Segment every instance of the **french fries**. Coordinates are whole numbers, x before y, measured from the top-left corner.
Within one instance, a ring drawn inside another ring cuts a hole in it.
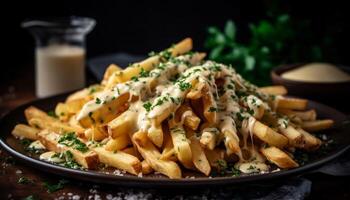
[[[311,151],[316,150],[320,147],[322,143],[321,140],[316,137],[312,135],[306,131],[300,128],[296,129],[302,134],[302,142],[297,147],[304,149],[308,151]]]
[[[150,166],[155,170],[169,177],[170,178],[176,179],[181,178],[181,171],[179,167],[175,162],[171,161],[163,160],[159,159],[161,155],[155,146],[148,140],[147,135],[146,133],[139,131],[132,136],[133,140],[136,145],[138,150],[145,159]]]
[[[161,57],[157,55],[149,58],[139,63],[136,63],[126,69],[122,71],[118,74],[116,74],[116,79],[118,83],[120,83],[125,82],[129,80],[133,77],[138,75],[141,71],[141,69],[143,69],[147,71],[150,71],[156,65],[160,62]],[[182,54],[192,49],[192,39],[188,38],[187,38],[167,50],[174,56],[177,55]]]
[[[84,167],[89,169],[93,169],[97,168],[99,161],[98,157],[96,153],[90,150],[88,150],[85,152],[83,152],[72,147],[64,145],[59,145],[59,141],[61,137],[59,134],[46,130],[44,130],[40,132],[39,131],[38,136],[40,141],[48,150],[61,153],[62,152],[70,151],[73,154],[75,161]]]
[[[207,158],[203,148],[202,148],[200,143],[194,132],[189,131],[188,137],[190,138],[190,146],[192,154],[192,160],[195,167],[201,172],[207,176],[209,176],[211,169],[210,164]]]
[[[287,93],[287,89],[283,86],[267,86],[265,87],[260,87],[259,90],[260,92],[272,95],[286,95]]]
[[[307,100],[303,99],[289,98],[278,98],[277,100],[276,98],[277,104],[277,109],[281,109],[279,108],[286,109],[303,110],[305,110],[307,106]]]
[[[17,124],[12,131],[12,135],[17,138],[23,138],[42,143],[49,152],[62,154],[69,152],[73,160],[84,168],[96,169],[100,163],[140,177],[153,173],[160,173],[172,179],[182,178],[184,170],[192,170],[208,176],[215,170],[222,174],[234,169],[225,169],[232,166],[244,173],[258,173],[260,170],[243,170],[249,166],[263,166],[262,171],[266,171],[271,163],[282,169],[294,168],[299,166],[292,156],[295,148],[308,152],[318,150],[323,143],[312,132],[324,130],[333,126],[334,121],[330,119],[317,119],[317,112],[312,109],[306,110],[308,101],[303,99],[284,97],[288,90],[282,86],[269,86],[259,88],[247,82],[230,67],[213,61],[204,60],[205,53],[192,52],[192,39],[186,39],[163,51],[126,68],[113,64],[108,67],[100,84],[93,85],[69,95],[66,100],[57,104],[55,108],[55,115],[50,115],[36,107],[31,106],[25,110],[26,123]]]
[[[24,124],[17,124],[12,131],[12,135],[16,137],[17,138],[24,138],[32,140],[37,140],[38,138],[38,134],[40,130]]]
[[[262,123],[258,121],[257,120],[254,124],[253,128],[253,132],[255,136],[256,136],[263,141],[270,145],[275,146],[281,148],[285,147],[288,143],[288,139],[284,136],[276,132],[272,129]]]
[[[317,115],[315,110],[300,111],[296,111],[288,109],[279,109],[278,112],[282,114],[286,115],[290,118],[292,119],[296,117],[302,120],[303,121],[312,121],[316,120],[316,115]]]
[[[289,155],[278,148],[276,147],[269,147],[267,148],[262,148],[261,151],[264,156],[271,162],[275,164],[279,167],[283,169],[289,168],[293,168],[298,167],[298,165]]]
[[[170,130],[170,133],[174,147],[175,153],[177,156],[177,157],[179,160],[185,167],[190,169],[193,168],[192,153],[190,145],[190,142],[186,136],[186,132],[184,128],[180,126],[176,125],[171,125],[171,122],[169,126]]]
[[[121,151],[109,151],[102,147],[98,147],[93,149],[93,151],[97,154],[100,161],[108,165],[119,169],[124,170],[131,174],[137,175],[142,171],[142,167],[141,163],[138,158],[129,154],[125,153]]]
[[[306,130],[308,131],[312,131],[313,132],[328,129],[333,126],[334,122],[333,120],[325,119],[327,120],[322,120],[306,121],[301,124],[301,127]]]

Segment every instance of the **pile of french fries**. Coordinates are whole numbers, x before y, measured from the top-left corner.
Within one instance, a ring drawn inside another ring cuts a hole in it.
[[[249,83],[236,73],[233,67],[205,60],[205,53],[190,52],[192,48],[192,40],[187,38],[171,47],[140,62],[123,69],[113,64],[108,67],[101,83],[71,94],[65,101],[57,104],[54,117],[35,107],[29,107],[24,111],[28,124],[17,124],[11,133],[16,137],[39,141],[49,151],[60,153],[70,151],[77,163],[86,169],[96,169],[100,163],[122,170],[134,175],[147,174],[157,172],[174,179],[183,178],[183,170],[194,170],[209,176],[213,170],[220,170],[223,164],[234,163],[238,170],[248,172],[241,167],[249,165],[248,169],[258,168],[263,171],[269,171],[271,164],[283,169],[299,167],[293,156],[293,152],[297,149],[308,151],[315,151],[321,146],[322,141],[309,132],[327,129],[333,125],[333,121],[328,119],[318,120],[315,110],[306,110],[308,100],[284,97],[288,90],[281,86],[272,86],[259,88]]]

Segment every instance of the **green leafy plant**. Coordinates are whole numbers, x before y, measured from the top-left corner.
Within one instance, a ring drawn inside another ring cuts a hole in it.
[[[323,56],[320,46],[306,41],[311,41],[312,34],[307,31],[308,21],[293,23],[289,15],[283,14],[276,17],[271,17],[267,19],[261,20],[256,24],[249,24],[249,30],[248,41],[243,42],[238,39],[238,32],[235,24],[232,20],[228,20],[222,32],[218,27],[208,27],[208,36],[205,43],[205,47],[209,50],[209,58],[213,60],[227,64],[232,64],[236,71],[249,81],[259,85],[265,85],[270,84],[270,73],[271,69],[282,64],[309,61],[321,61]]]

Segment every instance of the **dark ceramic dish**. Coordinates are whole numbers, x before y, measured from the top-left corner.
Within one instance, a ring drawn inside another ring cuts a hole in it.
[[[336,127],[327,131],[327,133],[335,143],[330,150],[313,158],[306,164],[298,168],[287,170],[282,170],[277,172],[266,174],[258,174],[235,177],[231,176],[209,178],[188,172],[184,172],[184,176],[188,175],[197,177],[195,179],[185,178],[178,180],[172,180],[160,175],[151,175],[140,177],[125,174],[121,176],[90,170],[85,171],[70,169],[42,161],[34,157],[28,156],[21,146],[20,142],[11,135],[11,131],[16,124],[25,122],[24,113],[24,109],[31,105],[33,105],[47,111],[53,109],[56,103],[65,99],[66,95],[62,95],[54,97],[38,100],[28,104],[20,106],[7,114],[0,120],[0,144],[3,149],[20,161],[28,165],[46,172],[77,179],[94,182],[120,185],[124,186],[143,187],[152,188],[156,187],[161,188],[189,187],[210,186],[215,186],[231,184],[231,185],[252,182],[257,182],[271,180],[277,180],[287,176],[298,175],[305,173],[317,168],[339,156],[347,150],[350,146],[350,136],[349,138],[350,127],[349,123],[344,123],[347,119],[345,115],[334,109],[318,103],[310,101],[309,107],[316,109],[320,118],[330,118],[336,120]]]
[[[323,102],[327,102],[327,104],[332,103],[330,104],[338,105],[347,102],[350,97],[350,81],[345,82],[333,83],[311,82],[297,81],[286,79],[281,77],[281,74],[287,71],[303,66],[305,64],[292,64],[290,65],[284,65],[276,68],[271,72],[271,76],[272,82],[276,85],[282,85],[286,87],[289,95],[297,96],[315,100]],[[350,74],[350,68],[339,66],[337,67]]]

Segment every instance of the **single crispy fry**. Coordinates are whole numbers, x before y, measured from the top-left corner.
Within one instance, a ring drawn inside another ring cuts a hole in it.
[[[314,109],[305,111],[292,111],[294,110],[280,108],[279,110],[278,108],[278,112],[282,114],[286,115],[290,118],[292,119],[296,117],[299,118],[304,121],[312,121],[316,120],[317,115],[315,110]]]
[[[116,83],[113,83],[114,78],[113,75],[117,72],[119,72],[123,70],[122,68],[115,64],[110,64],[105,71],[103,78],[102,82],[101,80],[101,85],[103,85],[107,87],[107,88],[111,88],[106,85],[113,84],[113,85]]]
[[[204,116],[208,122],[212,124],[216,123],[217,117],[217,107],[213,94],[209,91],[208,87],[204,87],[203,92],[204,92],[203,95],[202,99],[203,103]]]
[[[184,125],[188,127],[192,130],[197,130],[201,120],[200,119],[193,111],[191,107],[185,104],[182,104],[177,110],[175,115],[176,117],[176,121],[183,123]]]
[[[192,151],[192,160],[195,167],[201,172],[207,176],[210,174],[211,168],[209,162],[203,149],[199,141],[194,132],[190,131],[188,131],[189,135],[191,151]]]
[[[297,130],[293,127],[289,125],[287,128],[280,128],[279,130],[282,134],[288,138],[289,144],[291,146],[298,146],[302,141],[302,134]]]
[[[296,129],[302,134],[302,141],[297,147],[304,149],[308,151],[312,151],[317,149],[321,146],[322,142],[321,140],[311,134],[300,128]]]
[[[79,112],[83,106],[88,100],[86,99],[75,99],[77,100],[72,100],[68,102],[64,103],[58,103],[56,106],[55,110],[55,114],[58,116],[61,121],[68,121],[69,118],[73,115]]]
[[[160,159],[165,160],[171,160],[176,162],[177,161],[176,152],[175,153],[174,147],[171,136],[170,135],[169,129],[166,124],[165,126],[164,124],[164,129],[163,127],[164,133],[164,141],[162,154]]]
[[[328,129],[332,127],[334,123],[334,121],[330,119],[326,119],[324,120],[306,121],[301,124],[301,127],[307,131],[313,132]]]
[[[149,174],[153,172],[154,172],[154,171],[150,165],[148,164],[146,160],[144,160],[141,162],[142,170],[142,174],[145,175]]]
[[[82,126],[83,127],[87,128],[93,125],[102,125],[107,123],[116,118],[121,113],[127,109],[128,107],[128,102],[130,97],[130,93],[125,93],[121,95],[102,106],[98,109],[87,114],[89,115],[82,117],[79,121],[79,122]]]
[[[119,137],[123,135],[128,135],[131,133],[136,131],[136,122],[137,118],[136,113],[129,110],[128,110],[124,112],[116,118],[109,122],[107,126],[109,135],[113,138],[115,138]]]
[[[113,167],[123,170],[124,170],[131,174],[137,175],[141,172],[142,168],[141,162],[140,162],[138,158],[129,154],[125,153],[121,151],[110,151],[106,150],[104,147],[98,147],[93,149],[93,151],[97,153],[98,157],[101,162]]]
[[[129,135],[122,135],[118,137],[113,139],[110,139],[105,146],[105,149],[109,151],[114,151],[123,149],[129,145],[131,144],[131,139],[130,141]]]
[[[213,150],[215,148],[218,138],[219,133],[220,133],[218,129],[216,128],[204,128],[201,135],[200,142],[203,147],[209,149],[209,150]]]
[[[205,86],[205,83],[201,82],[197,84],[188,92],[190,93],[187,93],[186,98],[194,100],[194,99],[198,99],[202,97],[202,91]]]
[[[48,129],[61,134],[67,132],[75,132],[80,134],[84,132],[84,129],[83,129],[76,127],[68,126],[70,125],[61,122],[57,120],[48,120],[44,118],[31,118],[28,122],[31,126],[41,130],[46,129]]]
[[[27,121],[29,122],[32,118],[37,118],[44,119],[44,120],[49,122],[58,121],[55,118],[51,117],[45,112],[36,107],[32,106],[31,106],[26,109],[25,109],[24,113]]]
[[[120,73],[116,74],[116,77],[117,83],[121,83],[130,80],[133,76],[137,76],[141,71],[143,68],[145,71],[149,71],[154,68],[155,64],[156,66],[160,61],[160,56],[156,55],[151,57],[150,57],[143,61],[139,63],[136,63],[120,72]],[[190,38],[186,38],[172,47],[168,49],[171,53],[174,56],[185,53],[192,49],[192,41]]]
[[[253,128],[253,132],[255,136],[256,136],[261,140],[269,144],[277,147],[282,148],[288,144],[288,139],[284,136],[276,132],[267,126],[262,123],[258,121],[257,120],[254,124]]]
[[[73,93],[68,96],[65,102],[68,103],[68,102],[80,99],[86,99],[84,100],[88,101],[92,99],[94,94],[100,92],[98,91],[102,91],[103,87],[102,86],[98,84],[93,84],[95,85],[92,85],[87,88],[85,88],[81,90],[77,91]]]
[[[286,109],[301,110],[305,110],[307,106],[308,101],[306,99],[288,98],[276,98],[275,101],[277,101],[276,106],[277,109],[283,108]]]
[[[154,122],[153,124],[149,130],[148,131],[147,135],[150,140],[158,147],[161,147],[163,144],[163,136],[164,138],[163,133],[162,126],[160,125],[156,125]]]
[[[19,138],[26,138],[32,140],[37,140],[38,138],[37,134],[38,134],[40,130],[24,124],[17,124],[11,132],[14,137]]]
[[[99,161],[98,157],[96,153],[90,150],[83,152],[73,148],[65,145],[58,145],[59,143],[58,142],[60,138],[60,135],[54,132],[48,130],[44,130],[38,133],[38,137],[40,141],[48,150],[53,151],[59,153],[67,151],[71,152],[76,162],[83,166],[84,167],[89,169],[93,169],[97,168]]]
[[[270,147],[266,148],[262,148],[261,151],[264,156],[271,162],[275,164],[279,167],[284,169],[289,168],[294,168],[299,166],[289,155],[278,148],[276,147]]]
[[[275,95],[285,95],[287,94],[287,90],[284,86],[278,85],[274,86],[271,86],[261,87],[258,89],[260,93],[261,92],[266,94]]]
[[[178,159],[186,168],[191,169],[193,168],[192,155],[191,147],[190,146],[190,142],[186,137],[186,132],[182,126],[169,122],[170,133],[174,147],[175,152]]]

